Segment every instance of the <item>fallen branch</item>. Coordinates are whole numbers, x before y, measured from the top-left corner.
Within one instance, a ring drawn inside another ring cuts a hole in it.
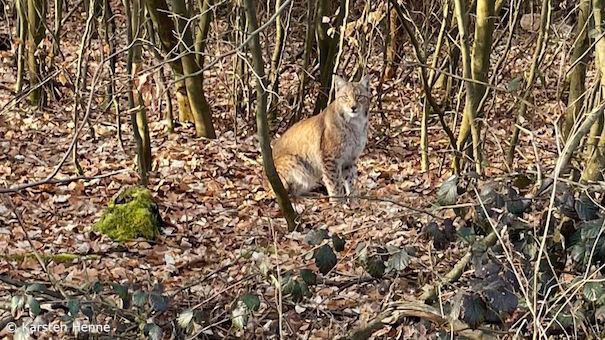
[[[438,283],[431,285],[425,285],[423,288],[424,293],[419,297],[419,301],[425,302],[429,300],[433,300],[437,295],[438,287],[454,282],[460,278],[465,268],[472,258],[473,250],[477,244],[478,248],[486,249],[494,245],[498,239],[495,231],[492,232],[473,245],[467,252],[456,264]]]
[[[441,325],[445,323],[450,323],[449,329],[460,335],[473,339],[486,339],[487,337],[483,332],[476,330],[472,330],[465,324],[458,320],[448,320],[442,317],[440,313],[434,308],[425,304],[424,302],[435,298],[439,287],[443,285],[452,283],[460,278],[465,268],[471,260],[474,248],[478,247],[483,248],[488,248],[495,244],[497,240],[496,231],[492,232],[479,241],[474,244],[468,251],[444,277],[439,282],[432,285],[425,285],[423,288],[424,292],[419,298],[419,302],[396,301],[389,304],[386,310],[381,313],[365,326],[357,329],[346,339],[355,340],[367,339],[375,332],[389,324],[399,324],[404,317],[414,316],[424,318]]]
[[[31,283],[28,283],[17,280],[5,275],[0,275],[0,282],[4,283],[11,286],[19,288],[26,286],[27,286]],[[64,298],[62,294],[56,291],[48,289],[46,285],[51,285],[50,283],[44,282],[44,284],[45,288],[40,291],[40,293],[45,294],[54,298],[58,299],[62,299]],[[37,281],[38,283],[42,281]]]
[[[418,317],[432,322],[452,332],[470,339],[489,339],[493,337],[480,330],[474,330],[460,320],[450,320],[442,316],[438,309],[422,303],[417,302],[397,301],[389,304],[388,308],[367,325],[356,330],[350,336],[342,339],[355,340],[363,340],[367,339],[376,331],[387,325],[395,325],[399,324],[407,317]]]
[[[42,180],[34,182],[28,183],[23,184],[8,188],[0,188],[0,194],[7,193],[13,193],[21,191],[25,189],[46,184],[65,184],[81,180],[88,180],[99,179],[113,176],[128,171],[128,169],[122,169],[117,171],[95,176],[79,176],[70,178],[62,179],[54,179],[50,176]]]

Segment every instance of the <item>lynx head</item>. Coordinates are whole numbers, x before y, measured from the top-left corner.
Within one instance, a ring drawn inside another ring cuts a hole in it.
[[[334,79],[335,85],[335,101],[337,101],[341,109],[348,119],[359,117],[367,117],[370,99],[369,84],[369,79],[366,75],[358,82],[349,82],[341,77],[336,75]]]

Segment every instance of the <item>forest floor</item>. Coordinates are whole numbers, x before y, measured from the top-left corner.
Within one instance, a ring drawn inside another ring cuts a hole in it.
[[[242,255],[255,251],[266,251],[272,266],[282,272],[315,266],[306,255],[314,248],[303,241],[307,232],[322,228],[341,235],[347,243],[334,270],[320,279],[312,297],[296,304],[286,302],[283,308],[289,334],[299,334],[311,339],[326,339],[345,334],[378,313],[392,299],[415,299],[423,287],[451,269],[467,248],[459,242],[438,253],[420,235],[421,227],[431,220],[429,216],[383,200],[390,200],[429,212],[438,186],[450,175],[450,154],[447,140],[435,117],[430,119],[430,171],[421,173],[419,145],[421,88],[414,69],[405,58],[400,69],[402,82],[386,81],[381,113],[373,102],[369,143],[358,164],[357,196],[368,196],[376,199],[353,198],[348,205],[330,203],[326,198],[300,198],[295,201],[302,223],[301,231],[289,233],[276,203],[262,187],[262,169],[252,121],[238,116],[236,132],[224,72],[208,72],[205,79],[206,95],[216,117],[219,138],[212,140],[194,138],[194,128],[184,125],[169,135],[156,107],[148,110],[154,162],[148,185],[159,205],[161,216],[168,223],[157,240],[119,244],[90,230],[112,197],[124,186],[135,185],[138,179],[133,160],[134,147],[126,114],[121,118],[126,150],[117,143],[115,118],[111,112],[94,112],[91,121],[95,137],[85,131],[78,142],[78,155],[86,177],[100,176],[122,171],[107,177],[75,181],[63,184],[44,184],[0,197],[0,275],[24,282],[48,281],[46,270],[66,286],[81,286],[96,281],[125,283],[149,288],[161,283],[167,295],[173,295],[167,320],[199,302],[208,313],[213,335],[226,335],[230,304],[248,291],[261,296],[261,310],[254,314],[247,334],[260,336],[274,334],[277,321],[275,292],[268,278],[263,278],[253,260]],[[73,137],[73,89],[61,88],[65,96],[43,109],[31,109],[23,102],[0,114],[0,188],[44,179],[61,160]],[[529,136],[523,133],[515,169],[533,169],[537,158],[543,170],[550,169],[557,154],[552,122],[561,111],[555,94],[538,89],[525,127],[533,131],[538,152],[536,156]],[[485,127],[486,178],[506,181],[504,161],[515,112],[514,99],[505,92],[495,91],[495,101],[487,103],[490,125]],[[383,280],[372,280],[356,262],[356,248],[359,243],[416,248],[410,265],[403,272],[387,274]],[[13,87],[15,70],[11,53],[2,55],[0,107],[5,107],[15,96],[7,90]],[[518,56],[503,73],[502,88],[527,68],[531,55],[518,49]],[[381,334],[424,337],[435,329],[423,321],[413,327],[385,328]],[[283,72],[282,95],[292,98],[298,85],[291,68]],[[45,269],[32,254],[32,245],[41,255],[76,254],[76,259],[67,261],[49,260]],[[382,61],[377,56],[368,69],[375,94]],[[54,179],[59,180],[77,176],[69,159]],[[17,287],[0,282],[0,299],[6,301]],[[73,21],[66,38],[78,46]],[[551,67],[553,74],[544,75],[547,82],[556,82],[557,67]],[[443,300],[453,297],[456,291],[444,287]],[[22,223],[17,222],[10,201],[22,217]],[[75,56],[75,51],[67,51],[66,66]],[[286,115],[289,108],[285,104],[278,115]],[[414,56],[406,49],[406,58]],[[311,106],[314,95],[307,98]]]

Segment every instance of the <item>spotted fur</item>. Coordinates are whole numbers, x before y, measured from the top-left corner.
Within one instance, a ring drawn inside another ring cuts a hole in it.
[[[293,195],[299,195],[310,191],[323,184],[326,188],[330,196],[340,196],[352,194],[356,173],[356,162],[366,146],[367,140],[369,100],[369,79],[365,77],[359,82],[348,82],[339,76],[335,76],[335,100],[320,114],[298,122],[285,132],[275,143],[273,149],[273,155],[277,171],[287,190]]]

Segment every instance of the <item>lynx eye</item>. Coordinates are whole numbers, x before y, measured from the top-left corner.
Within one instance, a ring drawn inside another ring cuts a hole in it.
[[[360,104],[365,105],[367,105],[369,102],[369,97],[365,96],[358,96],[357,100]]]

